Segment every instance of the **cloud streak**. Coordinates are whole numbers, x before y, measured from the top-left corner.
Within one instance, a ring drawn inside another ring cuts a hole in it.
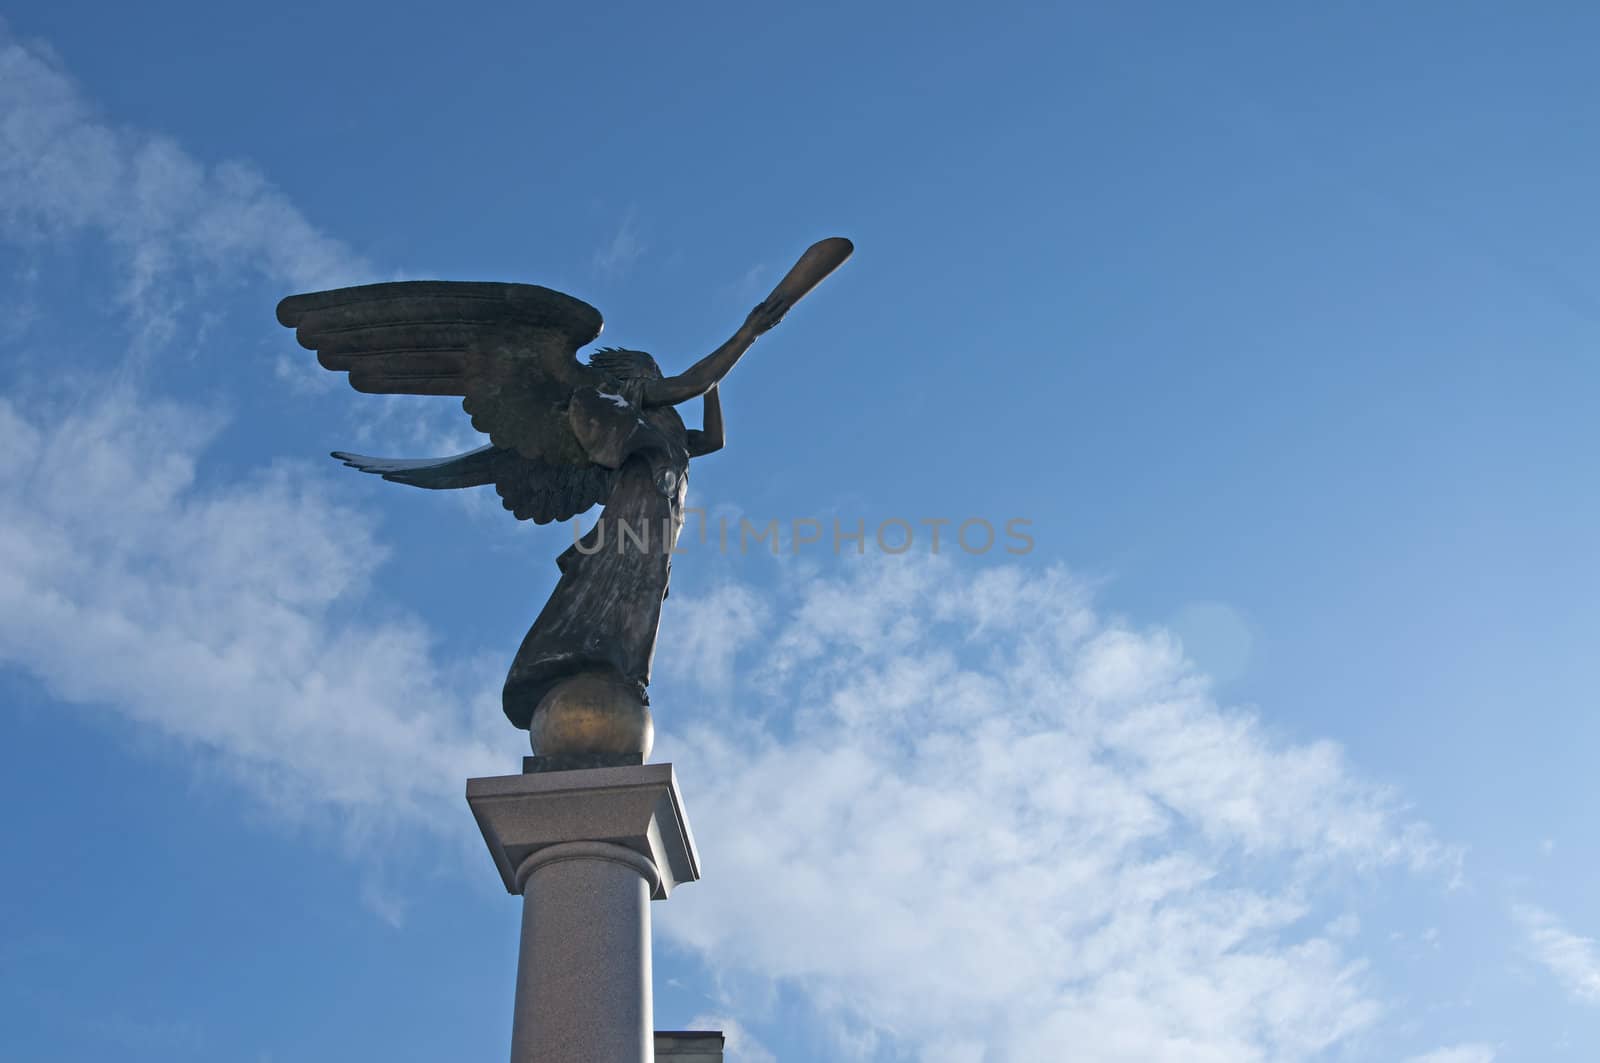
[[[116,126],[102,118],[46,48],[17,40],[0,21],[0,232],[15,241],[38,244],[86,235],[106,241],[122,272],[117,298],[132,318],[141,346],[156,346],[173,338],[179,318],[225,277],[243,271],[297,289],[328,287],[372,279],[372,267],[339,242],[321,233],[252,167],[236,161],[206,166],[166,137]]]
[[[1464,1044],[1438,1049],[1421,1055],[1409,1057],[1404,1063],[1493,1063],[1497,1053],[1491,1046],[1483,1044]]]
[[[1593,1006],[1600,1005],[1600,945],[1592,938],[1583,937],[1573,932],[1553,914],[1541,908],[1529,905],[1517,905],[1512,912],[1524,935],[1529,954],[1554,975],[1570,998],[1577,1002]]]
[[[635,211],[630,208],[622,217],[611,239],[594,253],[593,260],[594,268],[604,276],[615,277],[627,273],[647,250],[639,235]]]

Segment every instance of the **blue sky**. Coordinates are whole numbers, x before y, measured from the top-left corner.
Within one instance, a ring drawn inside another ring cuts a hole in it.
[[[1590,1060],[1600,1048],[1600,867],[1593,842],[1600,517],[1594,478],[1600,97],[1590,67],[1600,16],[1585,4],[1250,5],[655,7],[101,5],[9,4],[0,39],[0,750],[13,858],[0,885],[0,1019],[10,1059],[494,1059],[508,1043],[516,922],[460,796],[465,776],[515,770],[524,738],[499,718],[497,688],[570,533],[516,524],[485,497],[427,495],[359,477],[321,456],[335,447],[410,457],[477,445],[453,402],[361,397],[321,370],[271,318],[289,292],[402,277],[532,281],[572,292],[607,315],[606,342],[651,350],[670,372],[715,347],[813,239],[847,234],[858,253],[742,362],[724,389],[730,446],[692,469],[691,500],[735,521],[1030,520],[1031,553],[769,554],[696,550],[676,564],[653,688],[661,756],[677,763],[706,878],[657,907],[657,1026],[730,1029],[733,1059],[1032,1060]]]

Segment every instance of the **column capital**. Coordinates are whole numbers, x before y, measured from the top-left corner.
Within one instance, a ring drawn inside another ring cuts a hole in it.
[[[560,843],[535,850],[520,863],[515,872],[514,881],[518,892],[525,894],[528,880],[539,867],[568,860],[596,860],[617,863],[635,870],[649,886],[652,897],[659,889],[659,873],[653,860],[630,848],[626,848],[611,842],[577,841]]]
[[[508,892],[520,892],[518,869],[543,848],[579,842],[596,842],[620,846],[648,859],[657,872],[651,899],[665,899],[675,885],[699,879],[698,855],[671,764],[666,763],[476,778],[467,781],[466,797]]]

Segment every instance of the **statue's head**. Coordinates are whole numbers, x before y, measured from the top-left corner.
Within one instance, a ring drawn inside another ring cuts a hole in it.
[[[589,356],[588,364],[614,378],[621,380],[648,379],[663,379],[663,373],[651,355],[645,352],[612,347],[598,349]]]

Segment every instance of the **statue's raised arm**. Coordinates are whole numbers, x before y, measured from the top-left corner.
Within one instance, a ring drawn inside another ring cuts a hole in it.
[[[675,405],[706,393],[726,376],[755,339],[779,323],[788,310],[850,256],[854,247],[848,239],[833,237],[814,243],[761,304],[754,308],[734,337],[680,375],[650,383],[645,392],[646,405]]]

